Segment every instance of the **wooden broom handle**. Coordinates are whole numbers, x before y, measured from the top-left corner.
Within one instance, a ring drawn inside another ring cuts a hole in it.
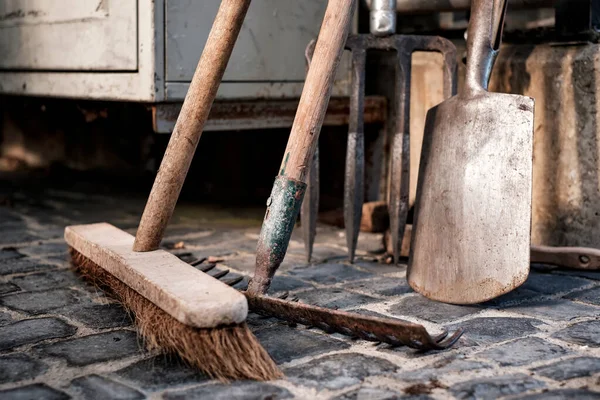
[[[338,64],[343,51],[350,25],[350,20],[354,11],[356,0],[330,0],[327,7],[306,79],[280,170],[280,175],[304,182],[309,171],[318,141],[319,134],[328,105]]]
[[[163,237],[165,229],[171,217],[184,182],[223,75],[242,25],[251,0],[222,0],[217,14],[195,72],[150,194],[138,228],[133,248],[134,251],[152,251],[158,248]]]

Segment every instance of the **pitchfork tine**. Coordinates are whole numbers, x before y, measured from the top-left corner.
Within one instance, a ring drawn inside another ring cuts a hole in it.
[[[409,139],[410,121],[409,117],[410,107],[410,92],[411,56],[398,50],[396,66],[396,77],[395,121],[393,141],[391,156],[392,157],[389,208],[390,226],[394,255],[394,262],[398,264],[408,213],[410,166],[410,146]]]
[[[300,215],[303,239],[305,248],[305,253],[307,258],[307,262],[310,263],[312,256],[313,248],[316,235],[316,225],[318,210],[320,189],[319,184],[319,148],[317,144],[311,167],[307,179],[307,191],[301,207],[301,215]],[[305,57],[307,69],[308,70],[317,40],[312,40],[307,47],[305,51]]]
[[[314,242],[316,235],[316,225],[319,203],[319,150],[317,146],[313,159],[313,162],[307,180],[307,191],[301,209],[301,222],[303,238],[307,260],[310,263],[312,255]]]
[[[350,103],[349,130],[347,143],[346,164],[344,188],[344,220],[347,246],[349,253],[349,261],[353,264],[360,226],[364,196],[364,96],[366,53],[365,49],[353,49],[352,54],[352,91]]]

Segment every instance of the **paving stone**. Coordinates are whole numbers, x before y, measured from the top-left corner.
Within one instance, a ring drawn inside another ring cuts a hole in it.
[[[553,337],[569,342],[585,346],[596,347],[600,347],[600,320],[593,320],[595,321],[590,321],[574,324],[554,334]]]
[[[497,317],[480,317],[452,325],[447,329],[451,331],[461,327],[465,329],[465,333],[461,339],[469,339],[474,341],[479,344],[485,344],[498,342],[521,337],[537,332],[539,329],[535,326],[544,325],[541,321],[535,319],[523,318]]]
[[[0,262],[4,261],[5,260],[14,259],[23,257],[23,255],[17,251],[17,249],[13,247],[4,247],[0,249]],[[2,231],[1,229],[0,227],[0,231]]]
[[[385,389],[373,388],[362,388],[350,392],[334,398],[334,400],[433,400],[430,396],[424,395],[405,395],[401,393]]]
[[[337,288],[330,288],[326,289],[316,289],[300,293],[298,296],[303,303],[315,305],[331,309],[342,309],[350,307],[355,307],[375,302],[379,302],[380,300],[366,295],[350,292]]]
[[[23,273],[46,270],[56,269],[56,267],[52,265],[44,263],[39,260],[32,259],[28,257],[19,258],[0,261],[0,275],[6,275],[18,273]]]
[[[32,379],[43,373],[48,369],[46,365],[39,361],[32,358],[25,354],[17,353],[0,357],[0,384],[25,380]]]
[[[25,255],[30,256],[52,255],[55,254],[67,253],[68,247],[64,241],[59,243],[37,243],[33,245],[28,246],[19,248],[19,252]],[[61,229],[62,234],[64,234],[64,229]],[[46,235],[44,238],[48,238]]]
[[[543,301],[545,296],[541,293],[525,288],[522,286],[506,294],[489,301],[482,303],[481,305],[487,308],[502,308],[511,307],[519,304],[524,302],[537,301]]]
[[[541,393],[527,395],[514,398],[512,399],[525,400],[570,400],[574,399],[581,400],[591,400],[600,399],[600,393],[587,390],[583,389],[560,389],[556,390],[544,391]]]
[[[591,282],[585,279],[574,277],[564,276],[558,279],[556,275],[532,272],[529,276],[527,280],[522,286],[523,289],[531,290],[540,293],[547,294],[551,294],[551,295],[563,292],[568,292],[589,285]]]
[[[131,326],[133,322],[125,309],[119,304],[112,303],[108,304],[89,304],[77,305],[61,310],[61,314],[69,317],[81,322],[87,326],[98,329],[125,327]]]
[[[269,294],[272,294],[286,291],[290,292],[295,290],[314,287],[312,285],[306,282],[287,276],[276,275],[273,280],[269,289]]]
[[[11,282],[19,286],[22,290],[31,291],[39,291],[43,290],[74,286],[83,286],[83,281],[79,279],[73,271],[67,270],[60,270],[58,271],[38,273],[12,278]]]
[[[525,365],[539,361],[548,360],[566,355],[569,351],[561,347],[545,341],[539,338],[531,337],[517,340],[502,344],[496,347],[491,348],[477,353],[477,357],[497,362],[502,366],[512,366]]]
[[[344,287],[346,289],[359,291],[368,294],[375,294],[385,296],[398,296],[404,294],[413,292],[413,291],[408,284],[405,278],[397,278],[383,277],[381,278],[377,278],[366,280],[367,281],[352,282],[345,284]]]
[[[310,266],[303,268],[298,268],[290,271],[289,274],[304,280],[314,281],[316,283],[323,285],[339,283],[339,282],[352,281],[369,278],[373,274],[361,271],[349,265],[338,263],[329,263],[325,264],[320,264],[317,266]]]
[[[579,317],[583,317],[600,316],[600,308],[594,306],[581,304],[563,299],[559,299],[557,300],[551,300],[538,303],[529,303],[516,307],[512,307],[511,311],[520,313],[536,317],[542,317],[558,321],[564,321]]]
[[[164,394],[163,398],[167,400],[190,400],[195,399],[228,400],[272,400],[287,399],[295,397],[286,389],[270,384],[258,382],[237,382],[230,384],[213,384],[180,391],[170,391]]]
[[[0,283],[0,295],[8,294],[11,293],[16,292],[20,290],[19,287],[11,283]]]
[[[442,359],[432,365],[421,369],[416,370],[400,371],[397,375],[400,380],[407,381],[428,381],[432,379],[436,379],[443,374],[461,373],[464,371],[473,371],[492,368],[490,365],[479,361],[475,361],[459,359]]]
[[[496,377],[490,378],[479,378],[456,384],[449,389],[455,397],[459,399],[494,400],[502,396],[516,395],[521,393],[538,389],[545,387],[545,383],[522,374]]]
[[[6,227],[2,229],[3,235],[0,235],[0,246],[14,245],[18,244],[38,241],[43,238],[39,234],[28,229],[24,229],[21,225],[18,229],[11,229],[7,230]]]
[[[560,381],[587,376],[600,372],[600,358],[588,357],[580,357],[561,361],[553,364],[533,369],[535,373],[555,380]]]
[[[444,322],[453,320],[482,311],[480,307],[462,306],[446,304],[430,300],[423,296],[419,295],[415,295],[402,298],[399,302],[388,309],[389,313],[400,316],[405,315],[414,316],[426,320],[434,322]]]
[[[0,399],[5,400],[65,400],[70,399],[70,396],[65,393],[52,388],[45,384],[40,383],[7,390],[0,390]]]
[[[38,346],[35,348],[45,355],[64,358],[69,365],[80,366],[116,359],[127,357],[139,353],[141,349],[135,332],[124,330],[110,332],[87,336],[79,338],[67,340],[51,344]]]
[[[577,292],[576,292],[566,296],[566,298],[590,304],[600,305],[600,287],[591,289]]]
[[[323,357],[295,367],[284,370],[289,379],[302,385],[315,386],[320,389],[324,388],[332,390],[338,390],[348,386],[359,384],[367,377],[392,373],[399,368],[387,360],[355,353],[348,354],[336,354]]]
[[[0,350],[6,350],[23,345],[36,343],[42,340],[67,337],[73,335],[78,329],[56,318],[40,318],[38,319],[31,319],[19,321],[12,324],[0,327]]]
[[[115,374],[122,378],[132,382],[144,389],[153,391],[169,387],[173,387],[178,385],[199,383],[208,381],[207,377],[201,373],[183,364],[179,359],[172,356],[165,356],[161,355],[148,359],[140,361],[116,372]]]
[[[103,399],[126,400],[133,400],[144,399],[145,395],[138,391],[128,386],[97,375],[92,374],[87,376],[78,378],[72,381],[70,387],[78,393],[78,398],[92,400]]]
[[[71,289],[59,289],[36,292],[23,292],[0,297],[0,304],[15,310],[22,311],[32,314],[43,314],[55,309],[77,304],[82,301],[82,297],[80,293]]]
[[[0,326],[3,326],[8,324],[12,322],[13,320],[9,313],[0,312]]]
[[[264,329],[255,333],[255,335],[277,364],[285,363],[299,358],[347,348],[351,346],[347,342],[335,339],[330,336],[310,331],[284,326],[279,326],[272,329]]]
[[[596,271],[574,270],[560,270],[552,273],[553,275],[558,276],[575,276],[593,280],[600,280],[600,271]]]

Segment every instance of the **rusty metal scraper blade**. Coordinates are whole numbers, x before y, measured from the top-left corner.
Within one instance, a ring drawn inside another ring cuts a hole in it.
[[[335,332],[369,341],[381,342],[397,346],[403,345],[420,350],[442,350],[451,347],[460,338],[464,331],[460,327],[448,338],[446,332],[436,337],[432,337],[422,325],[411,323],[389,318],[382,318],[328,309],[316,306],[284,300],[266,296],[243,292],[246,296],[249,306],[252,311],[262,315],[274,317],[288,321],[316,327],[330,333]]]

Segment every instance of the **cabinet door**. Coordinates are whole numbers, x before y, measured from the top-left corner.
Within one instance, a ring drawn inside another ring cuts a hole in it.
[[[304,52],[307,45],[318,34],[327,3],[323,0],[254,0],[251,4],[225,74],[224,81],[251,81],[255,82],[284,81],[304,81],[306,64],[304,57]],[[166,0],[166,80],[170,82],[190,82],[220,3],[214,0]]]
[[[0,69],[60,71],[131,71],[137,69],[137,0],[0,0]]]

